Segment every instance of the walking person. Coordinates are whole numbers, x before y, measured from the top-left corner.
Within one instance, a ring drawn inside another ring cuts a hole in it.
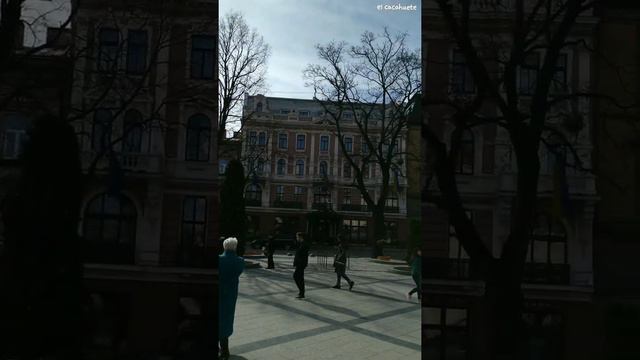
[[[293,263],[295,270],[293,276],[295,282],[299,290],[299,295],[295,298],[300,299],[305,298],[305,292],[304,271],[307,265],[308,265],[309,247],[308,243],[305,241],[304,234],[299,231],[296,235],[296,239],[298,247],[295,254]]]
[[[230,237],[223,242],[224,253],[219,257],[219,327],[220,359],[229,359],[229,337],[233,334],[233,329],[235,310],[238,294],[239,275],[243,272],[245,266],[244,259],[236,255],[236,251],[238,244],[238,239]]]
[[[340,289],[341,287],[341,279],[344,278],[349,285],[349,290],[352,290],[354,283],[346,274],[347,250],[347,246],[345,241],[339,236],[339,242],[337,252],[334,258],[334,265],[335,271],[337,275],[337,281],[333,288]]]
[[[421,289],[422,262],[421,259],[421,251],[418,247],[413,253],[412,259],[410,261],[411,271],[412,277],[415,283],[416,287],[411,290],[407,295],[407,298],[410,299],[413,294],[417,292],[418,299],[421,299],[422,292]]]
[[[274,269],[275,267],[273,257],[275,250],[275,246],[274,242],[277,237],[280,236],[282,229],[282,225],[283,221],[280,217],[276,217],[275,220],[274,229],[269,237],[267,241],[266,249],[268,265],[267,263],[267,269]]]

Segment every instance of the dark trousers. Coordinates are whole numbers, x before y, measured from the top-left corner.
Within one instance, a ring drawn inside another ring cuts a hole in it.
[[[299,290],[299,295],[304,296],[305,292],[304,271],[304,267],[298,266],[300,267],[296,267],[296,268],[293,275],[294,280]]]
[[[416,284],[416,287],[412,289],[409,293],[411,295],[417,292],[418,294],[418,298],[421,299],[421,280],[419,276],[412,276],[415,284]]]
[[[273,256],[273,252],[268,252],[267,256],[268,264],[267,268],[272,269],[275,267],[274,264]]]
[[[221,356],[228,356],[229,352],[229,345],[228,338],[222,338],[218,341],[220,341],[221,352]]]
[[[341,285],[341,278],[343,278],[348,282],[346,283],[351,283],[351,281],[344,271],[338,271],[337,273],[336,271],[337,279],[336,285],[339,286]]]

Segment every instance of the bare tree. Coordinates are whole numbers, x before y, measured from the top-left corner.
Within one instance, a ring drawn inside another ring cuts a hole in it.
[[[370,32],[363,33],[359,45],[349,46],[343,42],[332,42],[326,45],[317,45],[318,57],[322,63],[308,66],[304,73],[309,86],[313,87],[316,100],[323,108],[328,122],[332,126],[348,171],[353,170],[353,186],[359,191],[374,219],[374,236],[376,241],[386,239],[388,235],[385,223],[386,201],[393,189],[391,185],[403,178],[407,155],[402,149],[402,142],[406,134],[409,110],[414,96],[420,91],[421,66],[419,53],[408,48],[406,42],[408,34],[404,33],[392,35],[386,28],[380,36]],[[347,146],[346,134],[357,134],[361,139],[360,151],[354,151],[353,144]]]
[[[593,92],[588,84],[578,87],[566,82],[560,64],[565,52],[591,51],[591,25],[588,21],[581,23],[581,18],[594,8],[596,1],[582,0],[551,1],[547,0],[479,3],[468,0],[458,1],[434,0],[433,8],[442,20],[429,26],[453,41],[466,67],[455,71],[465,72],[473,79],[474,89],[467,89],[459,84],[452,84],[449,93],[442,88],[425,94],[427,123],[423,126],[422,135],[427,147],[427,185],[423,192],[424,199],[446,211],[464,250],[470,255],[473,273],[486,282],[485,295],[493,325],[488,337],[490,357],[496,359],[516,359],[522,356],[520,327],[522,300],[521,286],[538,203],[539,177],[541,170],[541,152],[553,160],[556,175],[563,179],[565,167],[586,174],[591,172],[589,156],[584,150],[589,107],[591,99],[601,99],[619,106],[611,97]],[[456,170],[462,158],[464,134],[473,128],[492,126],[505,133],[510,150],[507,163],[513,164],[516,180],[509,235],[496,258],[465,211],[465,202],[458,186],[459,175]],[[501,15],[495,27],[483,34],[478,29],[473,14],[483,10],[486,16]],[[435,80],[437,69],[442,69],[442,63],[431,56],[425,66],[433,69],[426,81]],[[523,72],[528,71],[534,81],[522,82]],[[444,138],[444,126],[452,127],[450,138]],[[539,64],[530,60],[541,55]],[[431,179],[435,180],[437,187],[431,187]]]
[[[219,81],[218,110],[219,114],[218,127],[218,140],[220,141],[224,139],[231,126],[240,129],[242,125],[241,105],[246,95],[253,95],[264,90],[266,86],[265,77],[270,50],[269,46],[259,34],[256,29],[250,29],[242,15],[237,12],[230,12],[221,19],[219,30],[219,51],[218,55]]]

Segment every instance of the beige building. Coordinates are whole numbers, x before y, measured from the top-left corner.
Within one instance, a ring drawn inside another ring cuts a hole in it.
[[[290,232],[301,231],[309,233],[315,241],[330,241],[341,231],[352,244],[370,245],[374,243],[372,218],[360,193],[353,185],[355,172],[346,161],[336,137],[335,127],[327,122],[321,105],[312,100],[267,97],[259,95],[246,98],[244,109],[243,150],[242,159],[249,177],[245,195],[247,211],[251,218],[252,233],[267,234],[271,231],[275,216],[283,218]],[[407,235],[407,178],[398,175],[392,182],[391,191],[386,201],[385,221],[392,241],[404,243]],[[343,133],[347,150],[355,154],[365,151],[359,130],[348,119],[348,112]],[[378,166],[371,166],[363,177],[375,201],[381,184]],[[338,216],[328,223],[309,222],[309,214],[326,211]],[[406,129],[400,137],[398,148],[401,153],[406,149]]]

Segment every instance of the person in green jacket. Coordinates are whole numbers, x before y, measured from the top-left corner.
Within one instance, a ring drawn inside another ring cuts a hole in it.
[[[416,287],[411,290],[407,295],[407,298],[410,299],[413,294],[417,292],[418,294],[418,299],[421,299],[422,292],[421,289],[422,262],[421,259],[421,251],[418,247],[415,251],[410,262],[411,270],[412,277],[416,285]]]

